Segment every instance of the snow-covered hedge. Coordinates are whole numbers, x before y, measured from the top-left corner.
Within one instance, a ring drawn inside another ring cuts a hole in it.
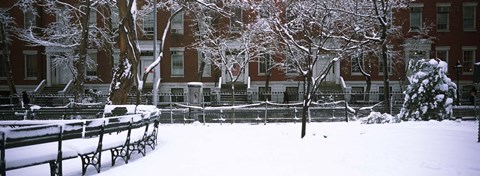
[[[436,59],[431,59],[429,60],[424,59],[409,63],[409,69],[413,74],[408,77],[410,83],[405,92],[405,98],[403,106],[399,115],[404,120],[428,120],[432,119],[439,120],[450,118],[452,111],[452,105],[457,87],[446,74],[448,65],[446,62]]]
[[[382,114],[379,112],[371,112],[368,116],[360,119],[360,122],[363,124],[376,124],[393,123],[397,123],[401,122],[400,118],[397,116],[393,116],[389,114],[386,113]]]

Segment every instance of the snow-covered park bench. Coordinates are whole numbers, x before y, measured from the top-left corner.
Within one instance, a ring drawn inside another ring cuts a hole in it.
[[[27,109],[19,107],[11,107],[13,108],[4,109],[0,109],[0,120],[20,120],[24,119],[24,116],[27,115],[28,115],[29,111],[27,111]]]
[[[76,139],[71,141],[67,141],[66,146],[75,150],[82,161],[82,173],[84,174],[89,166],[93,166],[99,174],[100,170],[102,157],[102,152],[107,151],[111,152],[112,167],[118,158],[122,158],[126,164],[127,163],[132,153],[136,151],[144,156],[146,155],[146,147],[148,146],[155,150],[157,135],[157,131],[159,123],[158,116],[153,116],[136,114],[134,115],[130,115],[91,120],[86,122],[85,126],[84,137],[80,139]],[[149,128],[152,124],[153,128]],[[144,130],[141,129],[143,126]],[[78,145],[80,143],[83,145]]]
[[[44,107],[42,108],[37,108],[39,109],[32,108],[31,112],[28,114],[30,115],[29,119],[43,120],[52,119],[66,119],[71,118],[82,117],[83,119],[88,118],[98,118],[102,116],[103,114],[104,108],[80,107],[73,108],[69,107]]]
[[[452,118],[464,120],[476,119],[477,116],[480,116],[480,108],[472,106],[453,106],[452,109],[453,113],[452,114]]]
[[[50,124],[32,125],[15,128],[3,129],[0,132],[0,175],[4,176],[6,175],[6,171],[21,168],[42,164],[49,163],[50,167],[51,175],[62,175],[62,161],[68,159],[76,158],[77,154],[75,151],[67,148],[63,148],[62,141],[69,139],[81,137],[83,126],[83,122],[72,122],[74,123],[56,124]]]
[[[11,170],[41,164],[50,163],[50,166],[52,175],[62,175],[61,166],[62,160],[80,157],[82,161],[82,173],[85,174],[87,167],[91,165],[96,168],[97,172],[100,172],[101,162],[101,153],[104,151],[111,151],[112,167],[118,158],[122,158],[127,164],[132,153],[137,152],[145,156],[147,147],[155,149],[157,137],[157,132],[159,124],[159,111],[148,111],[152,109],[145,108],[141,114],[136,114],[104,118],[81,120],[59,120],[37,121],[33,120],[13,121],[0,121],[0,147],[1,151],[0,170],[0,175],[4,176],[7,170]]]

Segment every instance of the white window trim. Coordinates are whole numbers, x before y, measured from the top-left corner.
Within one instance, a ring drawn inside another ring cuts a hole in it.
[[[474,64],[477,56],[477,47],[475,46],[462,46],[462,60],[463,62],[464,52],[465,51],[473,51],[473,57],[471,61],[472,63],[472,68]],[[473,75],[473,71],[471,72],[464,72],[462,68],[462,74],[465,75]],[[463,66],[463,63],[462,64]]]
[[[24,80],[36,80],[38,79],[37,76],[33,77],[28,77],[27,74],[27,60],[26,55],[37,55],[37,63],[38,61],[38,51],[34,50],[25,50],[23,51],[24,67]],[[38,68],[37,71],[38,73]]]
[[[96,72],[97,74],[93,76],[91,76],[87,75],[88,67],[88,65],[85,65],[85,75],[87,78],[94,79],[98,78],[98,54],[97,50],[91,49],[90,48],[87,52],[88,55],[95,54],[96,58],[96,63],[95,61],[96,67]]]
[[[261,72],[261,66],[263,61],[264,63],[265,57],[262,57],[260,61],[258,63],[258,72],[257,70],[258,76],[266,76],[267,70],[270,68],[266,68],[265,72],[261,73],[260,70]],[[272,56],[269,54],[267,54],[268,58],[267,59],[267,64],[270,65],[271,65],[271,60],[270,60]]]
[[[462,8],[462,25],[463,31],[468,32],[476,32],[477,30],[477,9],[478,3],[476,2],[464,2]],[[466,29],[463,27],[464,11],[464,7],[468,7],[466,6],[471,6],[475,7],[473,8],[474,12],[473,10],[474,15],[473,13],[474,18],[473,23],[474,28],[472,29]]]
[[[436,6],[437,11],[439,6],[440,7],[449,7],[449,12],[447,18],[447,29],[438,29],[438,25],[437,28],[437,32],[450,32],[450,17],[451,3],[437,3]],[[438,23],[438,16],[437,17],[437,25]],[[438,11],[437,12],[437,16],[438,15]]]
[[[437,55],[438,53],[436,52],[441,51],[445,51],[447,52],[446,59],[447,60],[444,60],[447,64],[448,65],[450,59],[449,54],[450,56],[450,46],[436,46],[435,49],[435,58],[439,59]],[[447,73],[446,73],[448,76],[449,72],[447,67]]]
[[[31,10],[29,10],[25,12],[24,11],[23,15],[24,29],[27,29],[27,27],[31,27],[30,26],[26,26],[28,25],[26,24],[31,22],[31,26],[35,26],[34,25],[36,24],[36,17]],[[27,13],[33,13],[31,14],[35,17],[32,19],[25,18],[27,17]]]
[[[199,58],[198,63],[199,63],[198,67],[202,66],[200,65],[203,59],[204,63],[205,61],[205,65],[202,75],[202,77],[207,78],[212,76],[211,69],[211,61],[209,60],[205,60],[205,59],[202,55],[203,52],[202,51],[198,51],[198,60]],[[205,72],[205,70],[208,70],[208,73]]]
[[[362,75],[361,71],[355,72],[354,72],[353,68],[353,64],[354,64],[353,60],[357,58],[351,58],[350,62],[351,62],[350,66],[351,76],[361,76]],[[359,60],[360,62],[365,60],[362,59]]]
[[[170,31],[172,34],[183,35],[184,33],[184,25],[185,21],[184,16],[184,12],[183,10],[176,14],[177,16],[181,16],[181,24],[177,24],[173,22],[173,16],[172,16],[171,20],[172,19],[170,27]],[[173,14],[177,9],[171,11],[171,15],[173,15]]]
[[[390,52],[387,52],[387,56],[388,58],[387,60],[389,69],[388,71],[390,76],[393,75],[394,69],[394,65],[395,61],[392,59],[394,59]],[[379,64],[378,69],[378,74],[379,76],[383,76],[384,74],[383,69],[380,70],[380,65],[381,63],[383,67],[383,63],[380,57],[382,56],[378,56],[378,60]],[[393,47],[392,45],[388,45],[388,47],[387,45],[388,51],[393,51]]]
[[[423,21],[423,7],[424,7],[423,3],[412,3],[408,6],[411,8],[420,8],[422,9],[420,15],[420,24],[419,28],[422,27]],[[412,29],[411,18],[412,18],[411,16],[411,12],[409,12],[409,23],[410,21],[409,28],[409,32],[415,32],[419,30],[417,29]]]
[[[173,77],[185,77],[185,48],[181,47],[173,47],[175,48],[170,48],[170,52],[171,56],[170,57],[171,61],[170,66],[170,76]],[[182,75],[174,75],[172,74],[173,68],[173,59],[172,55],[173,56],[172,52],[183,52],[183,71]]]

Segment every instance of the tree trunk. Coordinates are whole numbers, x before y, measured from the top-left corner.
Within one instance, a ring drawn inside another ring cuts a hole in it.
[[[386,43],[385,44],[386,40],[385,38],[384,41],[384,43],[382,45],[383,67],[384,79],[384,112],[390,114],[391,114],[390,107],[390,90],[389,81],[388,62],[388,58],[387,54],[388,50]],[[383,36],[383,34],[386,39],[387,31],[386,28],[385,30],[384,28],[382,36]]]
[[[365,76],[366,84],[367,84],[365,92],[365,101],[369,101],[370,99],[371,83],[371,77],[369,76]]]
[[[15,85],[13,76],[12,71],[12,67],[11,62],[8,51],[8,46],[6,38],[7,38],[7,32],[3,23],[0,20],[0,39],[2,40],[1,42],[3,46],[1,46],[2,50],[2,56],[6,63],[5,64],[6,69],[7,83],[9,88],[10,96],[12,96],[12,97],[17,94],[16,86]],[[17,102],[13,102],[13,98],[11,101],[12,104]]]
[[[90,5],[90,0],[84,0],[82,4],[83,8],[84,8],[83,11],[84,15],[82,15],[81,20],[82,30],[81,35],[81,39],[78,51],[79,58],[73,61],[73,65],[76,71],[74,71],[73,76],[73,84],[74,82],[73,90],[75,102],[81,102],[83,98],[84,92],[85,71],[85,67],[87,58],[88,40],[89,34],[89,29]]]
[[[267,68],[265,77],[266,75],[265,86],[265,91],[268,95],[269,92],[271,96],[271,90],[269,90],[270,73],[270,72],[268,68]],[[269,99],[265,98],[268,96],[264,94],[264,99],[267,100]],[[270,95],[270,101],[272,101],[271,98],[272,98]]]
[[[140,56],[139,48],[137,48],[137,42],[134,18],[133,17],[130,11],[132,4],[136,1],[132,0],[117,0],[117,6],[119,10],[119,16],[122,17],[119,28],[119,37],[118,42],[120,50],[120,58],[119,67],[114,74],[110,88],[109,101],[113,104],[126,104],[128,101],[128,95],[135,82],[138,86],[138,83],[136,78],[137,74],[138,60]]]
[[[308,114],[308,110],[311,99],[310,93],[311,87],[311,74],[313,74],[309,71],[308,75],[303,78],[305,79],[304,81],[305,89],[304,94],[302,112],[302,121],[301,138],[303,138],[306,134],[306,125]]]

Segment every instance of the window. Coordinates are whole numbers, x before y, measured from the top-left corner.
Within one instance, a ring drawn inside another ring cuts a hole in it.
[[[184,13],[185,12],[181,11],[180,12],[176,14],[176,15],[172,17],[171,26],[171,33],[174,34],[184,34]],[[179,8],[175,8],[171,10],[172,15],[180,8],[178,7]]]
[[[359,101],[364,101],[365,99],[364,94],[365,96],[364,87],[352,87],[351,92],[352,94],[351,98],[353,99],[350,101],[354,102]]]
[[[152,12],[148,14],[147,15],[143,20],[143,26],[144,34],[147,35],[153,35],[154,31],[154,23],[155,25],[154,17],[154,13]]]
[[[97,12],[96,10],[92,8],[90,11],[89,21],[89,25],[92,26],[96,26],[97,22],[96,19],[97,21]]]
[[[232,15],[233,14],[230,18],[230,30],[235,32],[239,31],[242,25],[242,10],[240,6],[233,6],[235,7],[231,7],[232,11]]]
[[[25,67],[25,79],[29,79],[33,80],[37,79],[37,52],[35,51],[24,51]]]
[[[271,87],[269,87],[267,91],[265,88],[266,87],[259,87],[259,99],[260,101],[264,101],[268,100],[271,101]]]
[[[473,74],[473,65],[475,61],[476,47],[462,47],[462,68],[464,74]]]
[[[435,48],[436,50],[436,58],[441,59],[439,60],[445,61],[448,65],[449,57],[449,47],[437,47]],[[448,75],[448,72],[447,73]]]
[[[203,88],[204,100],[204,102],[211,102],[211,89],[209,88]]]
[[[384,92],[384,87],[379,87],[379,101],[383,101],[385,99]],[[391,92],[392,94],[392,87],[389,87],[390,96],[391,94],[392,96]]]
[[[284,61],[285,65],[284,64],[285,70],[285,74],[288,76],[294,76],[298,75],[297,68],[296,64],[295,59],[299,59],[297,58],[300,57],[297,52],[294,52],[293,55],[289,52],[286,52],[286,60]]]
[[[298,101],[299,99],[299,88],[297,87],[286,87],[286,92],[288,93],[289,101]]]
[[[463,6],[463,27],[464,31],[475,31],[476,29],[476,18],[475,20],[476,14],[476,9],[477,3],[464,3]]]
[[[29,11],[24,12],[24,28],[27,29],[31,28],[31,27],[36,25],[36,17],[32,10],[27,10]]]
[[[97,54],[96,52],[94,53],[89,53],[88,55],[86,67],[86,76],[89,77],[96,77],[98,76],[97,69]]]
[[[172,50],[171,53],[171,76],[176,77],[183,77],[184,75],[184,56],[183,51]]]
[[[171,101],[174,102],[184,102],[184,89],[182,88],[171,88]]]
[[[109,8],[111,8],[111,17],[110,15],[111,23],[112,27],[114,31],[117,29],[118,29],[120,21],[119,20],[119,12],[118,7],[114,6]]]
[[[262,5],[257,8],[259,8],[258,10],[258,14],[259,18],[264,19],[269,18],[270,16],[269,12],[268,11],[268,5]]]
[[[411,4],[410,11],[410,29],[411,31],[415,31],[420,29],[422,25],[422,12],[423,4]]]
[[[361,66],[360,64],[364,65],[360,62],[363,61],[363,55],[361,55],[356,57],[351,58],[351,71],[352,75],[357,75],[361,74]]]
[[[448,31],[449,29],[449,14],[450,4],[437,4],[437,31]]]
[[[211,77],[211,54],[206,52],[199,51],[198,54],[198,61],[199,71],[201,66],[202,61],[204,61],[205,65],[204,65],[202,77]]]
[[[265,75],[270,67],[271,67],[271,56],[268,54],[264,54],[266,55],[262,55],[264,56],[260,58],[260,62],[258,62],[259,69],[258,73],[260,74],[258,75]]]

